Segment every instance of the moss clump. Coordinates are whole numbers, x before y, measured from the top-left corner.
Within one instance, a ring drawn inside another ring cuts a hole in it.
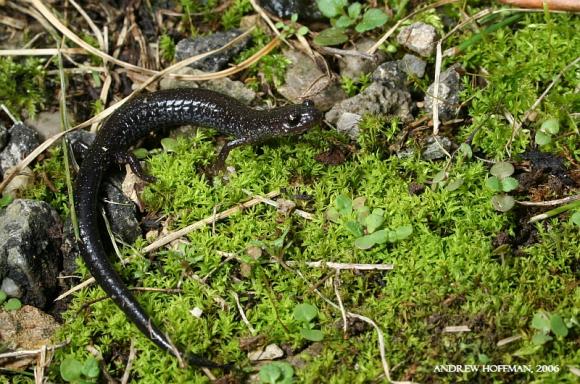
[[[1,103],[5,104],[13,114],[20,115],[24,112],[33,117],[41,106],[44,105],[46,99],[45,90],[45,72],[39,60],[34,58],[29,58],[20,62],[16,62],[11,58],[6,58],[0,57],[0,97]]]

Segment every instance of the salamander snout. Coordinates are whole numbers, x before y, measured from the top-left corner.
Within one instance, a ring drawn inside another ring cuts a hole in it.
[[[309,100],[305,100],[303,103],[286,107],[286,113],[279,115],[283,117],[280,122],[283,134],[287,134],[300,133],[305,131],[322,120],[322,113],[315,107],[313,101]]]

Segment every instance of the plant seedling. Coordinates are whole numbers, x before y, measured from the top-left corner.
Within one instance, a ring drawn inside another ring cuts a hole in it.
[[[512,196],[507,195],[507,193],[517,188],[519,184],[517,180],[510,176],[514,173],[514,169],[513,165],[507,162],[498,162],[491,167],[490,172],[492,176],[486,179],[486,185],[493,191],[499,193],[492,197],[492,204],[495,209],[501,212],[506,212],[513,208],[515,201]]]
[[[551,143],[552,139],[554,135],[558,134],[559,130],[559,123],[558,119],[553,118],[544,121],[538,131],[536,131],[535,140],[536,144],[543,146]]]
[[[306,303],[296,305],[294,309],[293,314],[294,318],[302,324],[300,332],[303,338],[312,341],[319,341],[323,340],[324,336],[323,331],[314,328],[315,326],[313,321],[318,315],[318,309],[314,306],[310,304]]]
[[[279,384],[291,384],[293,380],[294,371],[292,366],[288,363],[284,362],[273,362],[263,366],[260,370],[259,375],[260,383]]]
[[[60,367],[60,374],[62,379],[67,382],[78,384],[83,384],[96,383],[100,373],[98,362],[94,357],[88,357],[83,363],[73,358],[67,358],[62,361]]]
[[[295,13],[291,15],[291,19],[289,24],[280,21],[275,24],[275,27],[279,30],[281,30],[284,38],[292,37],[292,35],[305,36],[309,31],[308,27],[304,26],[300,26],[297,22],[298,18],[298,14]]]

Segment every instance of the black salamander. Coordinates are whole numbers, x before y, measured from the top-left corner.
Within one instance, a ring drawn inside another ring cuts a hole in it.
[[[261,142],[271,138],[301,133],[320,121],[322,116],[309,99],[300,104],[286,106],[268,110],[256,110],[249,108],[232,98],[219,93],[201,89],[173,89],[140,95],[119,108],[106,122],[98,133],[93,144],[88,149],[76,179],[74,189],[75,206],[80,233],[80,250],[85,263],[98,283],[134,324],[159,347],[181,358],[181,354],[155,325],[130,292],[115,270],[104,249],[98,224],[99,220],[98,201],[101,182],[108,169],[113,163],[128,164],[141,179],[152,182],[154,178],[144,173],[139,162],[128,149],[140,139],[154,131],[187,124],[213,128],[233,139],[225,144],[217,156],[216,169],[222,168],[230,151],[237,146]],[[193,365],[211,367],[223,367],[211,361],[195,356],[188,356],[188,362]]]

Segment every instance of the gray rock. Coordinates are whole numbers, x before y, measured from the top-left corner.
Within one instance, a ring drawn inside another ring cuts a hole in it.
[[[427,138],[426,144],[428,144],[422,154],[422,158],[425,160],[434,160],[446,157],[445,151],[449,152],[452,146],[452,142],[446,137],[440,136],[436,136],[436,140],[433,136]]]
[[[359,56],[344,55],[339,61],[340,75],[355,79],[364,74],[374,71],[380,63],[381,63],[386,59],[386,55],[380,51],[376,52],[373,59],[369,59]],[[374,45],[375,41],[367,38],[364,38],[355,43],[354,49],[363,52],[365,51]]]
[[[291,62],[291,63],[285,75],[285,84],[278,88],[278,92],[288,99],[295,103],[299,103],[305,98],[312,99],[318,109],[325,111],[329,109],[338,101],[345,99],[346,95],[340,86],[336,78],[329,78],[326,73],[320,70],[310,57],[296,50],[288,50],[283,53]]]
[[[9,169],[17,164],[34,150],[40,143],[40,138],[37,132],[33,129],[21,123],[17,123],[12,126],[8,132],[9,136],[8,142],[0,154],[0,170],[4,173]]]
[[[228,78],[224,78],[198,82],[194,81],[176,79],[171,77],[167,77],[160,81],[160,89],[187,88],[202,88],[220,92],[236,99],[246,105],[250,104],[256,97],[256,93],[252,90],[248,88],[240,81],[235,81]],[[187,67],[181,69],[176,73],[183,75],[202,75],[207,73],[200,70]]]
[[[22,300],[26,303],[38,307],[44,307],[50,304],[58,286],[57,278],[62,260],[59,250],[62,232],[62,224],[57,213],[47,202],[17,199],[5,208],[0,210],[0,277],[4,282],[6,278],[10,279],[22,290]]]
[[[358,125],[362,117],[360,114],[357,114],[348,112],[344,112],[339,118],[336,124],[337,131],[345,134],[355,141],[359,135],[359,127]]]
[[[399,61],[399,65],[400,69],[404,71],[408,76],[412,76],[416,77],[421,78],[425,75],[426,63],[425,61],[414,55],[410,54],[405,54],[403,58]]]
[[[460,95],[459,95],[463,88],[460,79],[460,72],[461,68],[457,63],[440,74],[440,80],[437,100],[439,112],[439,117],[440,121],[444,121],[449,120],[455,117],[460,103]],[[432,116],[433,96],[435,88],[434,84],[431,84],[426,92],[425,101],[425,109],[429,116]]]
[[[104,183],[103,194],[103,205],[113,233],[127,243],[133,243],[141,234],[139,223],[136,217],[136,206],[130,199],[123,194],[121,189],[122,179],[115,176]]]
[[[2,281],[2,283],[0,287],[0,291],[1,290],[7,294],[7,296],[12,297],[19,298],[22,296],[22,292],[21,287],[17,285],[15,281],[8,277],[5,277]]]
[[[176,46],[175,58],[179,61],[189,58],[202,53],[222,47],[231,40],[244,32],[240,30],[235,29],[227,31],[215,33],[211,35],[197,37],[193,39],[189,38],[181,40]],[[224,69],[235,55],[239,54],[248,44],[252,36],[247,36],[244,40],[225,50],[198,61],[190,65],[191,68],[196,68],[208,72],[215,72]]]
[[[379,83],[388,88],[394,89],[399,88],[405,88],[406,73],[402,69],[399,61],[390,61],[382,64],[374,71],[372,77],[373,81]]]
[[[362,92],[360,94],[336,104],[331,110],[326,113],[325,117],[328,122],[332,124],[337,123],[345,113],[349,113],[362,116],[367,113],[373,114],[394,115],[406,120],[410,120],[411,94],[406,90],[387,87],[378,82],[374,82]]]
[[[0,124],[0,151],[2,151],[6,145],[8,141],[8,131],[4,125]]]
[[[261,6],[271,13],[274,14],[280,18],[289,19],[295,12],[299,17],[299,21],[306,20],[310,21],[321,20],[323,17],[315,2],[311,0],[260,0],[259,2]]]
[[[435,29],[433,26],[419,22],[417,22],[401,30],[397,37],[397,42],[408,49],[415,52],[424,57],[428,57],[432,55],[437,41],[437,34]]]
[[[35,116],[34,120],[30,119],[26,120],[25,123],[30,126],[35,128],[38,133],[43,141],[61,132],[61,116],[59,110],[52,112],[40,112]]]

